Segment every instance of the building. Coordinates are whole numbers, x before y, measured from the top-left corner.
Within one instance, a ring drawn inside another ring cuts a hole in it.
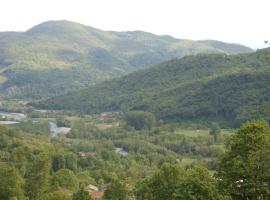
[[[96,200],[99,199],[100,199],[104,196],[104,192],[102,191],[92,191],[90,194],[91,197]]]
[[[103,197],[104,193],[104,192],[103,190],[99,190],[99,188],[95,186],[90,184],[90,185],[87,186],[86,189],[91,197],[96,200],[99,199],[101,199]]]

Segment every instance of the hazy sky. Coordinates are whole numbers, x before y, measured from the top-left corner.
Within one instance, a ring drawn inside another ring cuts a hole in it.
[[[270,0],[2,0],[0,4],[1,8],[0,15],[0,31],[24,31],[35,25],[44,21],[64,19],[77,22],[106,30],[124,31],[131,30],[141,30],[159,34],[164,34],[171,35],[178,38],[195,39],[215,39],[230,42],[242,43],[254,47],[252,48],[264,47],[263,40],[270,40]]]

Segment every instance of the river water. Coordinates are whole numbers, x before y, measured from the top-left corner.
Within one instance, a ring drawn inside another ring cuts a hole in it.
[[[0,125],[8,125],[17,124],[21,122],[13,121],[0,121]]]
[[[56,123],[52,122],[49,122],[50,127],[51,137],[56,137],[57,135],[57,127]]]
[[[65,127],[58,127],[56,123],[54,122],[49,122],[51,135],[52,138],[56,137],[60,134],[64,134],[64,135],[68,133],[69,131],[70,133],[71,128]]]
[[[10,120],[11,119],[13,121],[21,121],[25,120],[27,116],[25,114],[21,113],[14,113],[0,112],[0,116],[2,119],[6,119]]]
[[[26,120],[27,116],[25,114],[21,113],[16,113],[0,112],[0,125],[8,125],[17,124],[22,122]],[[58,127],[56,123],[52,121],[56,120],[52,118],[50,122],[49,123],[51,135],[51,137],[55,137],[59,135],[60,134],[64,134],[64,135],[70,132],[71,128],[65,127]],[[34,119],[38,121],[40,120]]]
[[[21,113],[14,113],[0,112],[0,125],[10,125],[19,123],[25,120],[27,116],[25,114]]]

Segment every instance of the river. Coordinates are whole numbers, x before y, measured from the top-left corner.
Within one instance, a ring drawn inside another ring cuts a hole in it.
[[[21,113],[14,113],[0,112],[0,116],[1,118],[6,120],[6,119],[14,121],[21,121],[25,120],[27,116],[25,114]]]
[[[27,116],[25,114],[21,113],[14,113],[0,112],[0,125],[10,125],[19,123],[25,120]]]
[[[21,113],[16,113],[0,112],[0,125],[9,125],[21,123],[21,122],[26,121],[27,117],[25,114]],[[60,134],[66,135],[69,131],[70,133],[71,128],[67,127],[58,127],[56,123],[52,121],[54,121],[56,120],[52,118],[51,121],[49,121],[51,136],[52,138],[57,136]],[[34,121],[38,121],[42,119],[36,120],[38,119],[34,119]]]
[[[17,124],[21,122],[13,121],[0,121],[0,125],[8,125]]]
[[[64,134],[65,136],[69,131],[70,133],[71,128],[65,127],[58,127],[56,123],[54,122],[49,121],[51,122],[49,122],[51,135],[52,138],[56,137],[60,134]]]

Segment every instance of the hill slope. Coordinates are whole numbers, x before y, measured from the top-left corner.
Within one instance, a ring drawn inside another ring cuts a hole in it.
[[[264,117],[270,114],[270,48],[253,53],[237,55],[204,55],[188,56],[178,60],[173,60],[149,69],[136,72],[118,79],[108,81],[86,89],[32,104],[41,108],[52,109],[64,109],[90,113],[98,113],[106,111],[147,110],[154,113],[159,119],[168,120],[179,120],[220,119],[230,121],[232,125],[237,125],[248,119],[255,118]]]
[[[25,32],[6,32],[0,33],[0,81],[1,85],[0,90],[2,96],[27,99],[37,99],[64,93],[71,90],[76,90],[115,77],[140,69],[175,58],[179,58],[187,55],[199,53],[236,53],[251,52],[251,49],[237,44],[229,44],[216,41],[196,41],[176,39],[169,36],[160,36],[149,33],[139,31],[131,32],[120,32],[104,31],[72,22],[66,21],[49,21],[36,26]]]

